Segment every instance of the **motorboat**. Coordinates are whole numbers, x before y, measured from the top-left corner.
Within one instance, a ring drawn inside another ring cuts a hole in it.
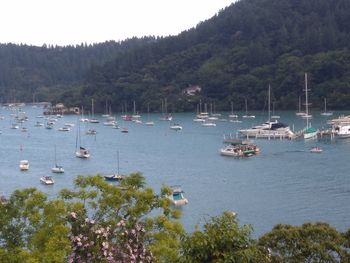
[[[89,129],[86,131],[86,135],[96,135],[97,133],[98,132],[94,129]]]
[[[262,124],[255,126],[251,128],[243,129],[239,130],[239,134],[243,137],[267,138],[292,138],[294,135],[289,126],[283,123],[276,120],[272,121],[268,121]]]
[[[152,121],[147,121],[146,123],[145,121],[145,125],[150,126],[154,126],[154,122]]]
[[[48,176],[44,176],[40,178],[40,182],[46,185],[53,185],[54,183],[54,181],[52,177]]]
[[[216,125],[216,124],[212,122],[206,122],[208,121],[204,122],[203,121],[202,126],[207,127],[215,127]]]
[[[339,124],[334,124],[332,128],[332,133],[338,138],[349,138],[350,136],[350,124],[345,124],[337,123]]]
[[[171,186],[171,194],[167,196],[171,202],[174,206],[182,206],[188,204],[188,198],[187,200],[184,196],[184,192],[181,188],[180,186]]]
[[[121,132],[124,133],[128,133],[128,128],[125,127],[121,129]]]
[[[178,131],[182,130],[182,126],[178,124],[174,124],[170,126],[170,129]]]
[[[60,128],[59,127],[58,131],[62,131],[65,132],[70,131],[70,128],[65,126]]]
[[[237,140],[236,142],[233,142],[226,146],[220,150],[220,154],[224,156],[237,157],[237,158],[242,157],[249,157],[257,154],[260,153],[260,149],[254,144],[248,141],[241,141]]]
[[[205,119],[203,118],[194,118],[193,121],[196,122],[205,122]]]
[[[27,160],[21,160],[19,166],[19,167],[21,171],[25,171],[29,170],[29,161]]]
[[[313,153],[321,153],[324,151],[319,147],[314,147],[310,149],[310,152]]]
[[[255,126],[251,128],[243,129],[239,130],[239,134],[242,136],[249,138],[250,137],[261,138],[265,138],[269,139],[274,138],[278,139],[283,138],[292,138],[295,134],[291,131],[289,126],[281,122],[279,122],[275,119],[274,121],[271,120],[270,99],[271,88],[269,85],[268,94],[268,121],[262,124]]]

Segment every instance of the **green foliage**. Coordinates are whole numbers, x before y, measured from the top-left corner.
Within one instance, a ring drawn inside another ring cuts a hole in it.
[[[169,198],[170,188],[164,185],[159,195],[146,185],[144,177],[139,173],[133,173],[117,184],[109,184],[100,175],[76,177],[74,190],[63,189],[57,199],[48,199],[46,195],[33,188],[15,191],[8,200],[1,200],[0,207],[0,262],[19,263],[58,262],[142,262],[201,262],[255,262],[259,263],[270,262],[350,262],[350,230],[342,233],[325,223],[307,223],[301,226],[278,225],[257,240],[252,239],[252,227],[248,225],[240,226],[236,215],[226,211],[220,216],[211,218],[205,225],[191,233],[185,233],[179,221],[179,211],[171,207]]]
[[[145,236],[140,241],[151,251],[155,258],[163,262],[175,262],[177,259],[177,253],[179,246],[180,236],[183,232],[182,225],[176,220],[177,215],[170,207],[170,203],[166,196],[166,188],[163,189],[160,196],[156,195],[151,188],[146,188],[144,177],[139,173],[133,173],[122,180],[119,186],[109,184],[100,176],[78,177],[75,182],[78,188],[74,191],[64,190],[60,193],[63,199],[69,201],[67,204],[69,210],[80,215],[80,218],[89,218],[94,221],[99,223],[100,227],[109,227],[114,234],[117,231],[119,222],[125,222],[127,228],[131,229],[138,225],[144,226],[145,230]],[[151,213],[153,211],[157,211],[157,213]]]
[[[0,241],[1,245],[0,256],[0,262],[46,262],[47,258],[53,259],[49,262],[64,262],[64,257],[70,248],[70,243],[67,237],[69,229],[66,224],[66,219],[67,211],[63,202],[58,200],[51,201],[47,199],[46,195],[32,188],[28,189],[15,191],[9,200],[4,204],[0,205]]]
[[[266,234],[259,239],[259,244],[265,248],[269,249],[271,257],[271,262],[350,262],[349,242],[346,238],[346,235],[341,234],[334,228],[325,223],[306,223],[301,226],[281,225],[276,225],[272,230],[272,231]]]
[[[184,237],[181,248],[182,257],[180,262],[203,262],[266,262],[266,254],[256,246],[255,241],[251,238],[252,228],[247,225],[240,227],[237,220],[236,215],[226,211],[222,216],[212,218],[210,222],[206,223],[202,232],[198,230]]]

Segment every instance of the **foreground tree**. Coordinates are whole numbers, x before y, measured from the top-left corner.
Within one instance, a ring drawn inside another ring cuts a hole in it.
[[[186,236],[183,241],[181,248],[182,257],[180,262],[191,262],[195,263],[214,262],[267,262],[267,254],[257,246],[255,241],[251,237],[252,230],[251,226],[247,225],[240,227],[235,214],[226,211],[222,216],[212,218],[209,222],[204,225],[203,231],[198,230]]]
[[[145,182],[140,173],[134,173],[123,179],[119,185],[109,184],[101,176],[85,177],[81,176],[76,179],[77,191],[65,190],[61,191],[61,197],[65,201],[70,213],[69,222],[71,230],[72,252],[69,257],[72,263],[81,260],[85,262],[152,262],[156,261],[167,262],[177,262],[180,237],[183,233],[182,225],[177,220],[179,216],[178,212],[170,208],[170,200],[166,197],[170,189],[164,187],[160,195],[156,195],[152,189],[145,187]]]
[[[301,226],[281,225],[276,225],[272,231],[262,236],[259,240],[259,245],[266,247],[270,252],[271,262],[336,262],[350,262],[349,240],[347,240],[346,235],[339,232],[334,228],[325,223],[306,223]]]
[[[62,190],[59,197],[51,200],[44,194],[33,188],[15,191],[8,199],[0,198],[0,262],[12,263],[63,262],[99,263],[108,262],[132,263],[147,262],[184,262],[188,263],[225,262],[250,262],[254,263],[277,262],[350,262],[350,229],[344,234],[325,223],[308,223],[301,226],[278,225],[270,232],[261,237],[258,241],[251,238],[252,228],[248,225],[240,226],[236,215],[226,211],[220,216],[212,218],[199,230],[186,234],[178,220],[179,216],[178,211],[171,208],[167,195],[171,192],[169,188],[163,187],[160,194],[156,195],[153,190],[145,186],[144,178],[138,173],[134,173],[122,180],[120,184],[109,184],[100,176],[77,177],[74,190]]]
[[[33,188],[21,190],[15,191],[8,200],[3,200],[0,205],[0,262],[49,262],[64,262],[65,257],[70,250],[70,243],[67,237],[69,233],[69,228],[66,220],[67,214],[67,210],[63,201],[59,200],[48,200],[46,195]]]
[[[134,262],[176,262],[178,258],[179,241],[183,231],[182,225],[176,220],[179,216],[178,212],[172,209],[168,197],[169,189],[164,186],[160,195],[156,195],[152,189],[145,187],[144,178],[138,173],[129,175],[118,185],[110,185],[100,176],[78,177],[75,182],[76,186],[75,190],[62,190],[59,198],[55,200],[48,200],[46,195],[34,189],[26,189],[14,192],[9,199],[0,203],[0,262]]]

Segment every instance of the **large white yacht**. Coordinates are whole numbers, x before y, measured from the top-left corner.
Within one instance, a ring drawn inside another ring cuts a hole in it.
[[[262,138],[269,138],[267,139],[274,138],[278,139],[285,138],[292,138],[294,135],[289,126],[276,120],[272,121],[269,119],[271,119],[270,114],[271,116],[270,103],[270,95],[271,89],[269,85],[268,96],[268,119],[269,120],[264,123],[250,128],[244,129],[239,130],[240,135],[249,138],[249,137]]]
[[[255,126],[251,128],[239,130],[240,135],[245,137],[266,138],[292,138],[294,135],[289,126],[276,120],[272,121],[268,121],[260,125]]]

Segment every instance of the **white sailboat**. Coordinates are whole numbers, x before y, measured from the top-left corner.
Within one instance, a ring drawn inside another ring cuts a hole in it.
[[[242,118],[255,118],[255,115],[250,115],[248,114],[247,103],[247,98],[245,98],[245,111],[246,111],[245,115],[242,116]]]
[[[250,137],[271,139],[293,138],[294,134],[290,129],[289,126],[283,123],[276,121],[278,120],[271,121],[271,88],[269,84],[268,93],[268,119],[265,123],[252,127],[253,128],[243,129],[239,130],[239,133],[243,136],[248,138]]]
[[[325,97],[324,99],[324,112],[321,113],[322,116],[332,116],[333,114],[333,112],[327,112],[327,101]]]
[[[154,121],[150,120],[150,115],[149,102],[147,105],[147,122],[145,122],[145,125],[149,126],[153,126],[154,125]]]
[[[296,112],[296,116],[301,116],[305,115],[305,113],[301,111],[301,96],[299,96],[299,97],[298,112]]]
[[[231,100],[231,114],[227,116],[230,118],[238,118],[238,115],[236,114],[234,114],[233,109],[233,103]]]
[[[55,146],[55,152],[54,150],[55,155],[54,156],[55,166],[51,168],[51,171],[54,173],[64,173],[64,169],[63,166],[61,166],[57,164],[56,153],[56,144]]]
[[[280,117],[280,116],[275,114],[275,102],[271,103],[273,104],[272,114],[271,119],[279,119]]]
[[[304,130],[303,135],[304,139],[308,139],[317,138],[318,130],[312,127],[311,128],[311,123],[309,123],[309,119],[313,116],[309,114],[309,110],[308,107],[310,104],[308,101],[308,90],[307,77],[307,73],[305,73],[305,115],[301,116],[306,119],[306,126]]]
[[[140,117],[141,119],[141,114],[140,116],[136,110],[136,103],[137,102],[133,101],[133,113],[132,118],[134,121],[139,119]]]
[[[80,126],[80,123],[78,123],[78,126],[76,140],[76,148],[75,153],[76,157],[84,159],[86,159],[90,157],[90,153],[89,150],[81,146]]]
[[[172,119],[172,117],[169,113],[168,115],[167,108],[167,100],[165,97],[164,102],[164,106],[163,104],[163,100],[162,103],[162,109],[163,115],[160,119],[160,120],[165,121],[171,121]]]
[[[110,175],[106,175],[104,176],[105,180],[110,181],[118,181],[123,179],[124,177],[124,176],[120,174],[119,165],[119,151],[117,151],[117,173],[112,174]]]
[[[92,116],[90,120],[88,121],[91,123],[99,123],[99,120],[94,117],[94,101],[92,98]]]

